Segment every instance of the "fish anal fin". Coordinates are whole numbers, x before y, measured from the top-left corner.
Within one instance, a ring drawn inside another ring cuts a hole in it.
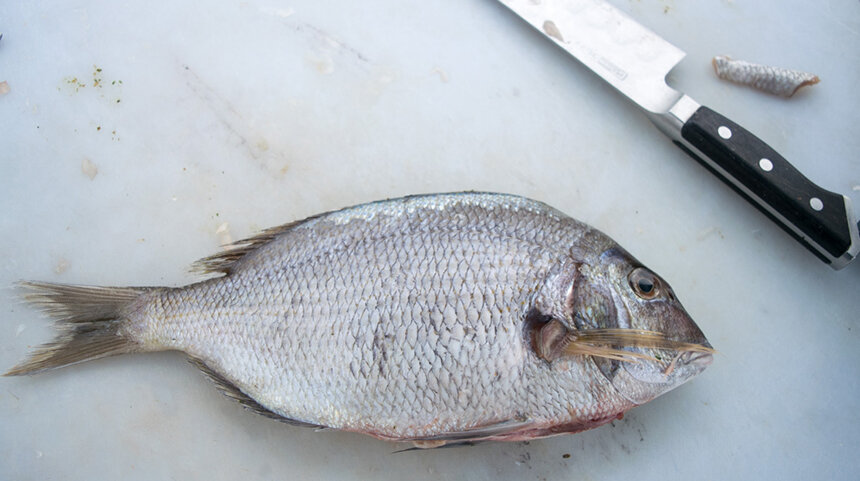
[[[326,427],[321,425],[306,422],[285,417],[268,409],[246,394],[228,379],[208,366],[203,360],[193,357],[189,357],[189,362],[199,369],[216,387],[222,394],[236,401],[245,408],[257,414],[289,424],[294,426],[316,428],[320,429]]]
[[[391,454],[395,454],[413,451],[421,451],[435,449],[456,448],[461,447],[474,446],[481,443],[481,441],[471,441],[468,440],[464,441],[457,441],[453,442],[443,441],[412,441],[413,446],[409,448],[406,448],[395,451]]]
[[[459,445],[461,444],[470,445],[478,441],[491,439],[527,429],[533,426],[533,422],[524,417],[520,416],[513,418],[478,426],[461,431],[442,433],[437,435],[404,439],[402,441],[412,442],[416,448],[421,449],[436,448]]]
[[[412,441],[414,448],[419,449],[433,449],[440,448],[446,445],[448,442],[444,440],[416,440]]]

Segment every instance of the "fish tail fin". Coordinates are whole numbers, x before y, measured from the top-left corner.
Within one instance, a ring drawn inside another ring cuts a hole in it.
[[[55,320],[58,333],[54,340],[37,348],[24,360],[3,375],[8,376],[27,375],[82,362],[119,354],[143,351],[141,344],[129,335],[128,316],[141,296],[148,288],[127,288],[82,286],[36,282],[23,282],[18,285],[27,291],[22,298]]]

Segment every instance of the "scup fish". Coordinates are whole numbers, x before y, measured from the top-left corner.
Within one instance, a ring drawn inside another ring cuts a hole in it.
[[[292,424],[357,432],[392,441],[410,441],[422,448],[487,440],[516,441],[577,432],[603,424],[700,374],[712,360],[712,348],[665,282],[602,233],[542,203],[517,196],[482,193],[457,193],[406,197],[347,208],[266,230],[194,265],[199,271],[222,275],[182,287],[95,287],[25,282],[26,298],[56,320],[59,335],[5,375],[23,375],[117,354],[181,350],[226,394],[253,411]]]

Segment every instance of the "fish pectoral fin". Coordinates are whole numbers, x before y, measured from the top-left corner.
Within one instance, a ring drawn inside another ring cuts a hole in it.
[[[245,408],[260,415],[286,423],[294,426],[316,428],[325,430],[326,426],[306,422],[282,416],[266,408],[245,393],[229,380],[222,375],[211,368],[201,359],[190,356],[188,358],[189,362],[199,369],[216,387],[221,393],[238,402]]]
[[[478,426],[461,431],[442,433],[437,435],[417,438],[405,439],[402,441],[408,441],[413,443],[416,448],[421,449],[445,447],[453,445],[464,444],[474,444],[474,441],[478,441],[519,431],[527,428],[534,423],[523,416],[502,421]]]

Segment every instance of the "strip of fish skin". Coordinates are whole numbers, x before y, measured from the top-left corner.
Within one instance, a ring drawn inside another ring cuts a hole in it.
[[[764,92],[785,97],[792,97],[800,88],[816,84],[820,81],[819,77],[813,74],[801,71],[756,64],[741,60],[735,60],[727,56],[715,56],[712,61],[715,72],[719,78],[731,81],[740,84],[750,86]]]

